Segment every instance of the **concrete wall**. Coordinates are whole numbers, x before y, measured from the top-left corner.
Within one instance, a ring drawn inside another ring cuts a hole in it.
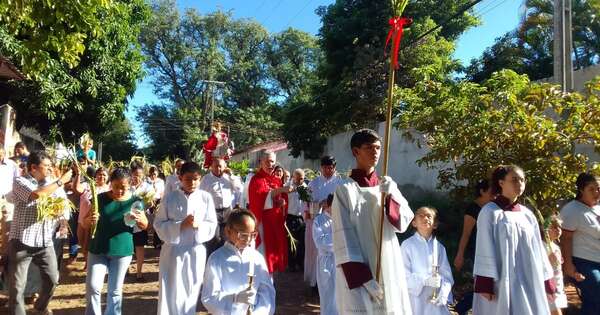
[[[575,71],[574,70],[573,77],[573,87],[575,91],[582,92],[585,87],[585,83],[586,83],[598,76],[600,76],[600,65],[594,65],[589,67]],[[539,80],[536,82],[556,83],[553,76],[545,79]]]

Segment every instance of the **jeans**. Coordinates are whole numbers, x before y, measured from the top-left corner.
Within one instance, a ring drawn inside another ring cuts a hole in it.
[[[45,247],[30,247],[22,243],[19,240],[13,239],[9,241],[9,305],[9,314],[20,315],[25,315],[24,292],[30,263],[32,262],[39,267],[41,279],[41,289],[40,294],[35,303],[34,308],[41,311],[46,309],[51,299],[58,282],[59,273],[58,272],[55,253],[53,246]]]
[[[120,315],[122,312],[122,290],[126,273],[133,256],[111,256],[94,254],[90,252],[88,255],[88,271],[86,279],[86,315],[98,315],[102,314],[101,309],[101,293],[104,282],[104,277],[108,271],[108,282],[106,307],[104,315]]]
[[[600,301],[598,298],[598,293],[600,290],[600,263],[587,260],[575,257],[572,258],[572,259],[577,271],[585,276],[585,280],[581,282],[575,282],[575,285],[580,289],[582,302],[581,315],[596,315],[600,314]]]

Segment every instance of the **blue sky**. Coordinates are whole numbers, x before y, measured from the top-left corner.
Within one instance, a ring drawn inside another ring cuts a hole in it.
[[[209,13],[217,10],[232,11],[234,18],[252,18],[260,22],[271,32],[278,32],[290,27],[297,28],[316,35],[320,27],[320,19],[315,13],[315,9],[322,5],[328,5],[336,0],[180,0],[176,2],[181,11],[187,8],[194,8],[203,14]],[[494,39],[517,26],[519,19],[519,9],[523,0],[484,0],[475,7],[476,15],[480,16],[482,23],[464,33],[457,43],[455,57],[460,60],[467,65],[471,59],[480,56],[483,51],[493,43]],[[158,98],[154,95],[149,78],[145,78],[138,86],[134,95],[131,99],[126,115],[132,123],[138,144],[143,147],[147,140],[143,138],[142,132],[134,121],[137,108],[145,104],[159,102]],[[372,0],[376,1],[387,1],[385,0]]]

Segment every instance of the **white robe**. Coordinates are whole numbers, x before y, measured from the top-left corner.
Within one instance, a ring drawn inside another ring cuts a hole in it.
[[[154,227],[159,236],[164,242],[161,248],[159,266],[159,292],[158,315],[195,315],[197,303],[203,278],[206,258],[206,251],[203,243],[212,239],[216,231],[217,219],[213,202],[211,195],[204,191],[196,190],[187,197],[182,190],[177,189],[165,196],[161,202],[160,209],[154,221]],[[181,223],[188,214],[193,214],[200,227],[181,230]]]
[[[494,278],[494,290],[496,297],[493,301],[489,301],[479,294],[474,294],[473,315],[542,315],[550,313],[546,295],[544,281],[553,277],[553,272],[541,239],[538,223],[533,213],[527,208],[521,205],[521,211],[504,211],[495,202],[490,202],[483,207],[478,217],[477,228],[476,254],[474,268],[474,275]]]
[[[381,195],[379,186],[371,187],[360,187],[355,181],[348,179],[336,189],[332,209],[334,228],[334,251],[336,267],[336,304],[341,314],[395,314],[412,315],[407,288],[401,249],[395,232],[404,232],[409,225],[414,215],[406,200],[397,188],[391,195],[400,205],[401,230],[396,229],[388,220],[384,220],[381,272],[380,284],[384,287],[385,296],[383,304],[376,304],[371,301],[365,288],[361,287],[349,290],[341,265],[348,262],[356,262],[368,264],[374,277],[376,276],[377,242],[379,235],[379,226],[381,215]]]
[[[314,219],[312,227],[312,234],[315,245],[318,250],[317,265],[317,281],[320,298],[320,312],[324,315],[337,315],[338,313],[335,303],[335,265],[333,251],[333,222],[331,216],[324,211]]]
[[[248,304],[232,302],[235,294],[248,288],[250,263],[254,263],[254,275],[253,286],[257,291],[256,303],[252,307],[252,315],[273,315],[275,310],[275,289],[264,258],[258,251],[251,247],[246,248],[241,253],[232,243],[227,242],[208,258],[201,298],[203,304],[211,315],[247,315]]]
[[[317,259],[318,251],[314,245],[311,228],[314,219],[321,211],[320,203],[327,200],[328,196],[335,193],[336,187],[343,182],[342,178],[336,173],[329,178],[325,178],[322,174],[311,181],[308,185],[308,187],[311,192],[312,201],[309,206],[310,218],[305,220],[305,224],[309,227],[305,232],[305,245],[304,268],[304,281],[308,283],[311,287],[317,285]]]
[[[411,299],[411,306],[413,314],[440,315],[450,315],[447,303],[452,303],[451,290],[453,283],[452,273],[444,246],[434,238],[424,239],[419,233],[415,233],[414,235],[403,242],[401,246],[404,257],[404,264],[406,272],[408,289],[409,295]],[[433,271],[432,261],[433,251],[433,246],[437,246],[437,261],[441,278],[441,287],[437,289],[438,293],[438,299],[444,299],[444,305],[435,305],[430,302],[433,292],[433,288],[424,286],[424,281],[432,275]]]

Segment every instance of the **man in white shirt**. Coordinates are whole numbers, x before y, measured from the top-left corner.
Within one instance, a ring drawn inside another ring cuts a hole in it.
[[[305,174],[303,169],[295,169],[293,173],[291,185],[294,191],[288,194],[288,212],[286,218],[286,224],[292,235],[297,240],[296,251],[289,250],[288,267],[291,272],[302,270],[304,265],[305,237],[305,223],[302,215],[307,210],[308,206],[306,202],[301,200],[298,191],[297,192],[298,187],[306,187],[304,180]]]
[[[311,194],[312,201],[309,208],[305,213],[305,222],[307,227],[312,227],[314,218],[320,213],[322,208],[327,205],[327,200],[329,195],[334,193],[338,185],[342,182],[342,178],[336,173],[336,159],[332,156],[324,156],[321,160],[321,175],[316,178],[308,184]],[[304,275],[304,280],[314,288],[317,284],[317,258],[318,252],[313,241],[312,228],[306,229],[305,242]]]
[[[208,255],[223,245],[224,241],[224,227],[226,218],[228,214],[232,209],[232,204],[234,197],[234,187],[228,175],[223,173],[227,166],[225,161],[221,158],[213,158],[211,165],[210,172],[202,178],[198,189],[208,192],[213,198],[218,221],[218,229],[214,237],[207,245],[207,251]]]

